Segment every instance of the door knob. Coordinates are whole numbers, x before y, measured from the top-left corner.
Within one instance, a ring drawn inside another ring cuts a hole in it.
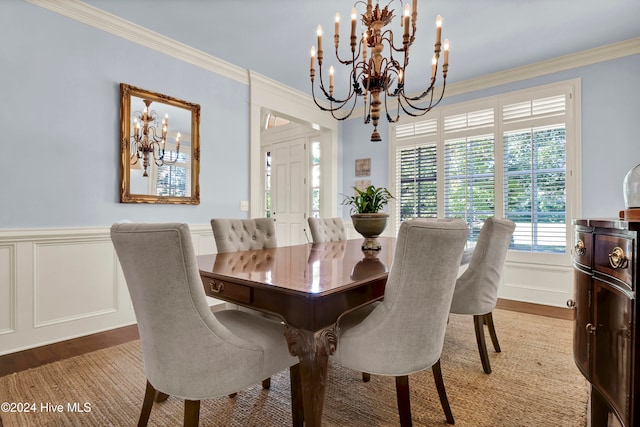
[[[588,333],[594,335],[595,335],[596,331],[596,326],[590,323],[588,323],[585,328],[587,332]]]

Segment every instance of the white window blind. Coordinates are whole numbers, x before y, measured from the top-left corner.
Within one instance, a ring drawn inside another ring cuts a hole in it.
[[[566,249],[566,139],[565,124],[540,128],[529,128],[505,133],[503,138],[504,154],[504,216],[517,223],[511,248],[520,250],[564,253]]]
[[[479,136],[445,141],[444,148],[444,207],[445,217],[463,218],[470,226],[469,241],[476,241],[480,229],[485,219],[494,215],[495,186],[494,171],[494,142],[493,135]]]
[[[398,175],[396,193],[398,212],[396,223],[398,227],[402,221],[415,218],[437,217],[437,180],[436,145],[433,143],[399,147],[396,150],[396,170]]]
[[[166,196],[187,197],[191,195],[190,159],[190,153],[180,151],[179,153],[166,149],[164,159],[167,161],[176,162],[173,164],[164,164],[158,167],[156,182],[156,195],[161,196]]]
[[[567,223],[572,214],[567,198],[576,197],[572,181],[567,179],[567,170],[575,166],[572,162],[567,166],[567,148],[579,143],[570,131],[577,125],[571,109],[572,93],[577,89],[574,83],[562,83],[505,94],[439,109],[430,119],[397,125],[394,137],[396,196],[397,200],[396,225],[409,218],[434,216],[462,218],[469,223],[471,241],[477,240],[480,228],[487,217],[494,216],[512,219],[517,225],[511,245],[511,250],[567,254]]]

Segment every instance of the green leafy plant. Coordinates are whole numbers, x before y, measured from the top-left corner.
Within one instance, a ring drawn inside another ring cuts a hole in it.
[[[366,213],[378,213],[382,208],[388,204],[390,200],[394,198],[386,188],[382,187],[377,187],[370,185],[364,190],[353,187],[356,193],[354,196],[346,196],[341,204],[351,206],[351,214],[357,213],[359,214]]]

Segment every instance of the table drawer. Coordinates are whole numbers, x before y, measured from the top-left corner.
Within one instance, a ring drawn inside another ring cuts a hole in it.
[[[574,261],[587,267],[591,268],[592,263],[593,251],[593,236],[591,232],[584,232],[576,231],[576,239],[574,245],[574,249],[573,253],[574,257]]]
[[[247,304],[251,303],[251,288],[247,286],[211,278],[205,278],[204,283],[207,295],[214,298],[218,298],[229,301]]]
[[[634,252],[634,239],[626,237],[596,234],[595,239],[594,262],[594,270],[601,272],[614,277],[625,283],[629,288],[633,290],[633,273],[635,253]]]

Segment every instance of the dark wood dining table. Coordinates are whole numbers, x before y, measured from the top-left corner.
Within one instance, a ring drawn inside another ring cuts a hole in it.
[[[214,298],[230,302],[280,317],[285,322],[285,334],[290,353],[300,359],[301,390],[304,412],[305,426],[321,426],[328,361],[330,355],[335,351],[337,343],[336,320],[344,313],[382,298],[395,247],[395,238],[380,237],[381,251],[362,251],[363,239],[357,239],[315,244],[306,244],[266,249],[198,256],[197,261],[206,294]]]

